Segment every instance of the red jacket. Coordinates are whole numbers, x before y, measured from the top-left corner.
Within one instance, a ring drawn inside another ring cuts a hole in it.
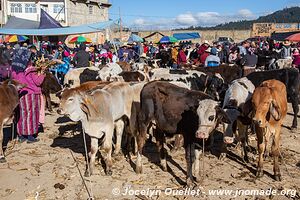
[[[211,53],[205,52],[204,51],[202,55],[201,53],[200,60],[201,64],[204,64],[206,59],[210,54]]]
[[[177,64],[179,64],[184,63],[184,65],[187,61],[186,56],[183,50],[180,50],[177,57]]]

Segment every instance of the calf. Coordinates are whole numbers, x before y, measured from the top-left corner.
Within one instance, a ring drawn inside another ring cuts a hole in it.
[[[276,181],[281,181],[281,177],[278,160],[280,151],[279,149],[280,145],[281,126],[285,117],[287,113],[287,103],[286,86],[282,82],[273,79],[273,80],[264,81],[260,86],[256,88],[253,94],[252,99],[252,104],[253,108],[252,111],[253,121],[255,125],[255,131],[257,136],[259,157],[257,169],[257,177],[263,177],[263,162],[265,149],[268,147],[268,143],[271,135],[274,139],[272,145],[272,153],[274,160],[273,168],[274,172],[274,177]]]
[[[192,169],[192,165],[195,160],[194,156],[195,150],[195,143],[200,139],[206,139],[220,121],[224,121],[228,123],[228,119],[223,110],[219,107],[217,102],[212,100],[210,96],[200,91],[194,91],[179,87],[170,83],[161,81],[154,81],[145,85],[141,92],[141,105],[139,115],[139,134],[137,138],[138,149],[136,165],[136,173],[142,173],[142,152],[146,137],[147,130],[150,124],[154,121],[156,125],[156,133],[158,150],[160,151],[162,169],[166,172],[167,168],[166,157],[164,147],[165,136],[174,136],[174,134],[179,133],[183,135],[184,141],[185,154],[187,165],[187,184],[189,185],[193,182]],[[199,179],[199,163],[200,151],[196,150],[196,175]]]
[[[297,69],[288,68],[284,68],[286,69],[272,70],[268,71],[254,72],[246,76],[253,83],[255,87],[258,87],[263,81],[273,79],[279,80],[285,84],[287,91],[287,96],[290,101],[292,104],[294,115],[292,126],[291,128],[293,129],[297,129],[297,116],[299,111],[299,107],[300,89],[300,77],[299,73]]]
[[[12,122],[12,119],[14,115],[14,112],[17,107],[19,103],[19,96],[18,91],[22,88],[26,86],[14,80],[5,80],[0,86],[0,105],[1,109],[0,118],[0,163],[6,161],[4,156],[2,144],[3,142],[3,126]]]
[[[83,90],[81,85],[79,88],[67,89],[62,92],[61,105],[61,109],[59,110],[59,114],[65,114],[69,115],[70,119],[74,121],[81,121],[85,133],[91,136],[90,163],[90,174],[87,170],[85,174],[87,176],[93,174],[96,154],[98,150],[98,139],[104,138],[102,146],[104,148],[105,152],[104,158],[106,166],[106,174],[111,176],[112,172],[111,170],[112,164],[111,156],[112,150],[112,139],[115,126],[122,126],[117,128],[117,132],[123,131],[124,123],[119,124],[120,120],[124,117],[130,118],[132,99],[134,95],[131,88],[128,83],[116,83],[118,82],[109,84],[104,83],[97,86],[88,91],[84,89]],[[120,143],[121,139],[120,135],[117,135],[116,151],[120,151]]]
[[[45,97],[46,101],[46,106],[48,110],[48,111],[52,112],[51,98],[50,96],[51,92],[53,94],[59,92],[62,88],[55,76],[49,72],[46,72],[46,75],[43,82],[41,86],[42,92],[42,93]]]

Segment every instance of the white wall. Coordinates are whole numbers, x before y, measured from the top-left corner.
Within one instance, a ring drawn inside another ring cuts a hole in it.
[[[34,2],[36,1],[28,1],[24,2],[20,1],[8,1],[7,6],[7,15],[15,16],[16,17],[31,20],[35,21],[39,21],[40,19],[40,14],[41,4],[44,5],[48,5],[48,9],[47,13],[52,17],[58,21],[60,22],[65,21],[65,16],[64,12],[58,15],[58,13],[54,13],[53,10],[54,5],[57,4],[64,5],[64,3],[59,1],[57,2],[46,2],[40,1],[37,3]],[[18,3],[22,4],[22,13],[11,13],[11,3]],[[25,13],[25,4],[36,4],[37,12],[35,13]],[[64,25],[64,23],[60,23],[63,25]]]

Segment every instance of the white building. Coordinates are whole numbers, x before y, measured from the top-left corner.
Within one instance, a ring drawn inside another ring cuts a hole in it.
[[[108,0],[69,0],[43,0],[39,1],[25,0],[1,0],[0,13],[0,24],[5,24],[9,18],[9,16],[14,16],[16,17],[34,21],[39,21],[40,17],[40,12],[41,8],[47,12],[48,14],[59,22],[64,26],[70,26],[86,24],[91,23],[108,20],[108,8],[112,5],[108,3]]]

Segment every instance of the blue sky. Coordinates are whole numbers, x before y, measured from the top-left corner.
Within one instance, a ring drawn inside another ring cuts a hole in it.
[[[205,26],[210,26],[230,21],[233,21],[243,19],[254,19],[262,15],[265,15],[280,9],[296,5],[300,7],[300,0],[109,0],[112,5],[109,11],[111,19],[119,19],[119,7],[120,9],[123,23],[129,27],[141,29],[159,28],[164,29],[186,26],[198,25]]]

